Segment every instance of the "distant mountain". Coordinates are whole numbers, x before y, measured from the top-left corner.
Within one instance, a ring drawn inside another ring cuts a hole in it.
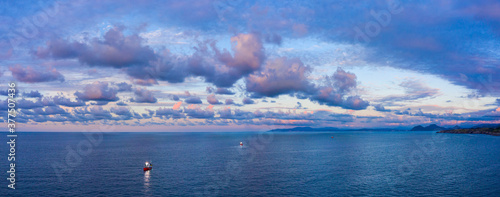
[[[332,127],[323,127],[319,128],[305,127],[293,127],[295,128],[275,129],[268,131],[269,132],[318,132],[337,131],[401,131],[400,129],[382,128],[373,128],[353,129],[344,129]]]
[[[496,128],[500,127],[500,124],[479,124],[481,125],[476,125],[471,128]]]
[[[446,128],[438,126],[435,124],[431,124],[431,125],[424,127],[420,125],[416,126],[411,129],[411,131],[434,131],[445,130]]]
[[[419,125],[414,127],[410,130],[413,131],[424,131],[425,129],[423,126]]]
[[[472,128],[464,129],[458,129],[442,130],[436,133],[444,133],[463,134],[483,134],[495,136],[500,136],[500,125],[483,125],[485,127],[478,127],[482,125],[478,125]]]
[[[325,131],[329,131],[338,130],[338,128],[332,127],[315,128],[309,127],[294,127],[294,128],[276,129],[271,130],[268,132],[312,132]]]

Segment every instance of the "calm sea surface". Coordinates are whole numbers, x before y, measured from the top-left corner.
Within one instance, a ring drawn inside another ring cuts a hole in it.
[[[106,133],[101,136],[94,133],[98,140],[92,141],[81,133],[20,133],[17,139],[16,190],[7,189],[8,164],[7,160],[8,148],[5,142],[0,144],[2,178],[0,190],[0,196],[191,196],[195,195],[220,196],[437,196],[500,196],[500,137],[481,135],[437,134],[433,132],[338,132],[327,133],[127,133]],[[153,170],[144,173],[142,169],[145,161],[153,161]],[[240,141],[244,143],[243,147],[238,146]]]

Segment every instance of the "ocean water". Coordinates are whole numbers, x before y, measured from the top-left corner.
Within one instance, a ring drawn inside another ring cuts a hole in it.
[[[102,137],[101,141],[90,141],[83,133],[20,133],[17,139],[16,190],[7,189],[8,164],[7,159],[8,149],[6,143],[1,143],[0,152],[3,156],[0,162],[4,177],[0,189],[0,196],[206,196],[500,196],[500,137],[481,135],[437,134],[433,132],[366,132],[339,131],[326,133],[257,133],[253,132],[237,133],[105,133],[101,136],[95,132],[93,137]],[[146,172],[142,170],[145,161],[153,162],[153,170]],[[239,146],[241,140],[245,145]]]

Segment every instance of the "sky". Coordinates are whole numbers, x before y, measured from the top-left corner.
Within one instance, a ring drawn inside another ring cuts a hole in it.
[[[411,0],[407,1],[388,0],[362,1],[341,0],[333,1],[247,1],[240,0],[158,1],[9,1],[1,0],[0,5],[0,112],[2,121],[6,123],[8,106],[7,95],[8,83],[16,82],[17,130],[23,131],[256,131],[303,126],[315,127],[407,129],[417,125],[437,124],[446,127],[500,123],[500,1]]]

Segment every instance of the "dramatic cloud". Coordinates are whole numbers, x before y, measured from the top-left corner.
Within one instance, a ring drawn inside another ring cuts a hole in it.
[[[246,78],[246,88],[248,92],[253,92],[259,96],[267,96],[271,97],[283,94],[298,92],[310,92],[314,90],[314,86],[308,81],[307,76],[311,69],[305,66],[298,58],[292,59],[288,59],[285,57],[270,60],[267,62],[263,70]]]
[[[216,49],[216,57],[228,67],[233,68],[239,72],[244,75],[248,74],[259,69],[265,59],[265,55],[263,46],[261,40],[258,35],[252,34],[240,34],[231,38],[233,53],[235,55],[232,55],[227,51],[220,52]]]
[[[48,68],[33,68],[29,66],[25,67],[23,67],[20,65],[15,65],[17,66],[13,66],[9,67],[9,69],[16,80],[23,82],[29,83],[48,82],[53,81],[57,81],[64,82],[65,79],[64,79],[63,75],[53,68],[52,69]]]
[[[221,51],[216,46],[215,42],[209,42],[199,43],[199,46],[195,48],[196,52],[189,59],[187,63],[189,69],[188,70],[192,75],[204,77],[206,82],[212,83],[218,87],[226,88],[231,86],[238,80],[259,69],[266,58],[261,38],[255,34],[239,34],[231,38],[232,48],[232,53],[225,49]]]
[[[500,44],[500,4],[497,0],[467,1],[462,0],[450,1],[423,0],[419,1],[364,1],[340,0],[328,3],[317,1],[168,1],[146,0],[139,3],[95,1],[72,1],[57,5],[52,12],[43,9],[50,19],[50,25],[37,25],[32,10],[40,9],[38,4],[8,3],[2,7],[0,34],[6,36],[0,37],[0,75],[5,80],[20,81],[16,106],[19,110],[18,123],[57,125],[72,123],[79,125],[100,124],[183,126],[234,126],[249,125],[257,127],[276,125],[293,126],[373,127],[380,126],[404,128],[410,125],[432,122],[443,125],[499,124],[500,66],[499,48]],[[0,120],[6,121],[7,101],[1,101]],[[37,27],[29,32],[24,19],[28,19]],[[0,91],[2,100],[6,98],[7,87],[5,82]],[[166,105],[171,105],[172,109],[160,108]],[[330,111],[341,111],[347,114],[338,114]],[[116,106],[107,104],[117,100]],[[374,117],[369,114],[377,114],[384,117]],[[194,94],[181,94],[189,90]]]
[[[51,57],[57,59],[77,58],[82,63],[93,66],[108,66],[116,68],[121,68],[136,65],[147,65],[151,60],[155,60],[156,56],[151,48],[142,45],[143,39],[135,34],[126,37],[123,33],[124,27],[114,27],[105,34],[102,41],[96,38],[89,41],[89,43],[71,42],[63,40],[50,40],[45,48],[38,48],[35,54],[40,58]]]
[[[359,110],[365,109],[369,106],[369,102],[363,100],[358,96],[347,96],[345,95],[355,90],[357,86],[356,75],[352,73],[347,72],[340,68],[338,68],[336,72],[331,76],[327,76],[324,85],[317,87],[317,92],[310,96],[310,100],[318,102],[318,103],[330,106],[336,106],[348,109]]]
[[[331,76],[326,76],[324,85],[316,85],[310,82],[307,77],[310,71],[309,67],[304,66],[302,62],[298,59],[278,58],[267,62],[265,67],[260,73],[252,74],[246,78],[246,87],[248,92],[254,92],[253,97],[258,98],[264,96],[271,97],[284,94],[291,94],[296,93],[298,98],[308,98],[321,104],[332,106],[336,106],[348,109],[360,110],[365,109],[369,106],[369,102],[362,99],[358,96],[348,96],[348,94],[353,92],[357,87],[356,74],[347,72],[340,68]]]
[[[82,92],[77,91],[74,95],[78,97],[78,99],[85,101],[90,101],[88,100],[97,101],[102,101],[107,102],[112,101],[116,101],[120,98],[117,97],[117,89],[111,87],[110,88],[108,83],[106,82],[94,82],[94,83],[87,85],[84,87],[84,91]]]

